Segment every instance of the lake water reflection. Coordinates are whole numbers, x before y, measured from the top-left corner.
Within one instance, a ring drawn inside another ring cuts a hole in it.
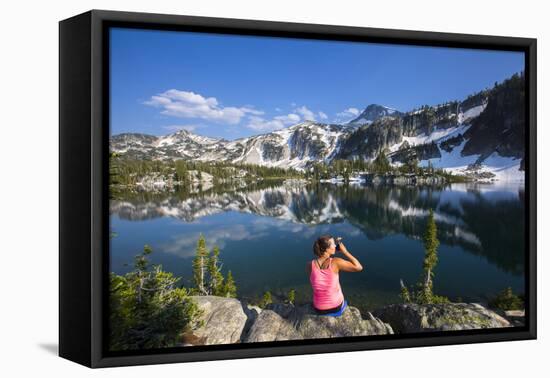
[[[422,239],[429,209],[434,209],[440,243],[438,264],[435,270],[434,292],[457,300],[486,302],[487,298],[509,286],[517,293],[524,294],[524,189],[522,184],[454,184],[443,187],[372,186],[320,184],[294,185],[273,182],[241,189],[219,188],[200,193],[145,194],[127,194],[122,201],[111,201],[111,229],[118,235],[111,239],[111,271],[121,274],[131,269],[134,257],[147,243],[153,247],[152,261],[163,265],[164,269],[183,277],[183,284],[190,285],[192,260],[197,240],[201,233],[205,235],[208,247],[220,246],[224,272],[231,270],[236,280],[239,297],[256,298],[269,289],[275,296],[284,295],[293,287],[297,293],[297,301],[310,301],[311,292],[304,264],[312,258],[312,243],[319,234],[342,236],[347,247],[363,263],[364,269],[361,273],[341,273],[342,290],[350,303],[364,309],[370,309],[398,301],[400,278],[409,284],[416,282],[421,274],[423,255]]]

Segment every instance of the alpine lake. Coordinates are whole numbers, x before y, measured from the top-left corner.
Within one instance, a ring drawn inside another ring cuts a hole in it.
[[[475,302],[483,304],[508,286],[514,293],[523,295],[525,283],[525,204],[524,183],[465,183],[436,186],[340,184],[267,181],[261,183],[219,187],[183,192],[129,192],[110,202],[110,227],[115,236],[110,239],[110,271],[123,274],[133,269],[134,256],[140,253],[146,244],[152,247],[151,262],[181,278],[179,284],[192,287],[192,262],[199,236],[204,234],[208,249],[218,245],[224,276],[230,269],[235,279],[238,297],[255,302],[267,291],[271,292],[275,301],[284,300],[291,289],[296,290],[296,302],[310,302],[312,293],[305,267],[313,259],[312,244],[318,236],[326,234],[342,237],[347,249],[363,264],[363,271],[356,273],[340,272],[341,286],[348,303],[363,310],[370,310],[392,303],[400,303],[400,279],[410,287],[421,278],[424,253],[423,240],[430,208],[434,210],[439,245],[437,265],[434,272],[434,293],[446,296],[452,301]]]

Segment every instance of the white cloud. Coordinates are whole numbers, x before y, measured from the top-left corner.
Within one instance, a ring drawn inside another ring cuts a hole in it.
[[[297,123],[301,120],[300,116],[294,113],[292,113],[285,115],[277,116],[270,120],[261,117],[255,116],[248,116],[249,122],[247,125],[248,128],[258,131],[268,131],[277,130]]]
[[[265,119],[264,117],[254,116],[248,116],[249,123],[246,126],[251,129],[264,132],[276,130],[296,124],[303,120],[307,120],[316,121],[315,113],[305,106],[300,106],[295,108],[293,113],[285,115],[276,116],[271,119]],[[319,118],[323,119],[327,119],[328,117],[325,113],[320,111],[318,114]],[[280,108],[276,108],[276,110],[280,110]],[[296,103],[292,104],[296,106]]]
[[[258,116],[250,116],[248,124],[246,126],[251,129],[258,131],[269,131],[281,129],[285,127],[285,123],[281,120],[276,119],[268,120]]]
[[[278,116],[274,117],[274,119],[282,121],[284,123],[289,125],[294,124],[300,121],[300,119],[301,119],[299,115],[292,113],[284,116]]]
[[[205,97],[199,94],[193,92],[171,89],[163,93],[151,97],[151,99],[144,104],[157,107],[162,109],[161,113],[166,115],[183,118],[199,118],[211,121],[233,124],[238,124],[244,116],[248,114],[257,115],[263,114],[263,112],[249,107],[225,107],[221,106],[216,98],[212,97]]]
[[[336,117],[333,121],[333,122],[338,123],[345,123],[349,122],[357,117],[361,112],[358,108],[350,107],[341,112],[337,113]]]
[[[247,106],[248,107],[242,107],[241,109],[246,113],[256,115],[263,115],[264,113],[263,111],[257,110],[251,107]]]
[[[198,231],[193,231],[175,236],[168,242],[160,245],[160,249],[164,252],[173,254],[183,258],[192,257],[195,253],[196,243],[202,233],[207,241],[207,249],[218,246],[222,251],[228,241],[235,241],[250,240],[262,238],[268,235],[266,232],[255,232],[247,227],[239,224],[235,225],[212,226],[209,230],[200,232]]]
[[[357,117],[360,113],[359,109],[351,107],[349,108],[344,110],[343,112],[337,113],[337,116],[342,118]]]
[[[255,219],[252,223],[254,233],[260,233],[266,231],[272,231],[276,229],[280,232],[286,232],[299,233],[302,237],[306,238],[310,238],[314,236],[318,231],[318,227],[311,227],[306,224],[300,223],[296,220],[290,222],[276,218],[264,217]]]
[[[302,106],[295,109],[295,112],[301,115],[304,119],[305,120],[315,121],[316,119],[315,114],[305,106]]]
[[[292,103],[294,112],[284,115],[279,115],[272,118],[264,117],[264,112],[256,109],[251,105],[236,107],[231,106],[227,107],[222,106],[216,97],[206,97],[194,92],[171,89],[153,96],[143,103],[161,109],[161,114],[182,118],[197,118],[231,125],[242,124],[246,127],[258,131],[274,131],[295,124],[303,120],[316,121],[317,117],[324,120],[329,118],[324,112],[320,111],[316,114],[305,106],[297,107],[297,103]],[[163,127],[168,130],[176,130],[185,129],[192,132],[198,125],[170,125]],[[282,112],[281,108],[277,107],[275,111]]]

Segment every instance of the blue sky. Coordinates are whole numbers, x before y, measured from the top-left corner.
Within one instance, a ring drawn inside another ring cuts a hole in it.
[[[128,132],[165,135],[183,128],[201,135],[231,139],[273,131],[307,119],[323,122],[344,122],[353,118],[369,104],[375,103],[406,111],[425,104],[433,105],[451,100],[461,100],[470,94],[492,85],[524,69],[524,53],[514,52],[391,45],[225,35],[115,28],[111,30],[111,135]]]

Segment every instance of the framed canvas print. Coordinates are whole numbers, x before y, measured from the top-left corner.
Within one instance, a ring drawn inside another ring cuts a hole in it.
[[[90,367],[100,367],[514,340],[536,339],[536,39],[459,34],[104,11],[95,10],[60,22],[60,318],[60,356]]]

